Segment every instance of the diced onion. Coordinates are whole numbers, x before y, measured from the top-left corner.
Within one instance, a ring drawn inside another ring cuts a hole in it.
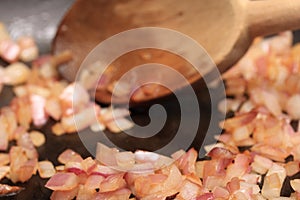
[[[45,186],[50,189],[52,190],[56,190],[65,191],[73,189],[78,186],[79,181],[78,177],[73,173],[57,173],[49,179]]]
[[[45,135],[42,133],[38,131],[31,131],[29,134],[32,141],[34,145],[34,146],[38,147],[44,144],[46,140]]]
[[[52,163],[53,162],[47,161],[41,161],[39,162],[38,163],[38,171],[41,178],[49,178],[53,176],[56,172],[56,171]]]
[[[4,72],[4,76],[2,79],[5,84],[12,85],[17,85],[26,82],[30,76],[30,70],[28,66],[22,63],[18,62],[11,64],[5,68]]]

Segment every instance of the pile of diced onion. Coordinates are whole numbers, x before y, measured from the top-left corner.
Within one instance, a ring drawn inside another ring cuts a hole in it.
[[[89,127],[95,131],[107,128],[113,132],[119,132],[133,126],[125,117],[130,113],[126,110],[118,109],[112,114],[114,108],[102,108],[90,100],[88,91],[78,83],[69,83],[59,78],[56,67],[70,60],[71,52],[64,52],[59,55],[47,55],[39,57],[37,47],[32,37],[23,37],[15,41],[10,38],[4,26],[0,23],[0,58],[11,64],[0,68],[0,86],[11,85],[15,95],[8,106],[1,107],[0,115],[0,178],[8,178],[14,183],[28,181],[37,171],[41,178],[50,178],[45,186],[53,191],[50,199],[132,199],[153,200],[168,199],[187,200],[232,199],[244,200],[251,199],[300,199],[300,179],[291,179],[300,169],[300,45],[292,46],[292,32],[286,32],[267,39],[258,38],[243,58],[233,67],[223,75],[226,85],[226,93],[228,98],[220,103],[220,108],[227,108],[221,112],[231,113],[231,117],[220,123],[225,132],[216,136],[217,143],[206,147],[208,159],[198,160],[198,153],[193,149],[186,151],[180,150],[168,157],[145,151],[122,152],[98,143],[96,158],[83,158],[73,150],[67,149],[59,155],[58,160],[62,165],[55,166],[49,161],[39,159],[36,147],[45,144],[45,135],[38,130],[51,118],[56,121],[51,131],[57,135],[79,131]],[[293,193],[288,197],[281,197],[283,184],[288,176]],[[0,188],[0,194],[7,194],[11,188],[2,184]],[[73,119],[78,119],[76,125]],[[32,63],[30,67],[25,63]]]
[[[206,146],[208,159],[197,161],[198,156],[195,150],[191,149],[187,152],[180,150],[176,152],[169,158],[148,152],[120,152],[98,143],[97,155],[95,161],[90,158],[78,160],[79,155],[75,155],[77,161],[68,161],[60,171],[50,178],[46,186],[53,190],[52,199],[58,199],[67,197],[71,199],[76,196],[80,199],[164,199],[196,200],[219,199],[236,199],[240,200],[257,199],[271,199],[275,200],[294,199],[300,199],[300,179],[293,178],[300,170],[299,166],[300,158],[300,96],[300,45],[292,46],[292,32],[286,32],[277,36],[264,40],[257,38],[248,53],[231,69],[223,75],[226,85],[226,90],[228,98],[220,103],[221,109],[225,103],[227,110],[221,110],[225,113],[231,113],[231,117],[220,123],[224,130],[223,134],[215,136],[218,143]],[[292,191],[289,197],[281,196],[285,179],[290,182],[284,186],[291,186]],[[64,179],[69,181],[59,181]]]
[[[0,66],[0,91],[6,86],[10,86],[14,94],[8,105],[1,107],[0,112],[0,179],[8,178],[13,182],[24,182],[28,180],[38,171],[42,178],[48,178],[55,173],[52,163],[49,161],[39,161],[38,154],[36,148],[44,144],[46,139],[44,134],[38,129],[43,126],[51,119],[56,122],[52,128],[53,134],[58,135],[74,133],[89,127],[94,131],[104,130],[106,128],[115,133],[131,128],[133,124],[125,118],[129,113],[128,109],[112,108],[103,108],[91,101],[88,91],[78,83],[70,83],[60,78],[57,72],[56,67],[70,60],[72,56],[69,50],[58,55],[45,55],[39,56],[39,52],[36,44],[33,38],[28,36],[13,40],[8,33],[4,25],[0,22],[0,58],[8,64],[5,66]],[[5,193],[0,188],[0,194]],[[76,92],[73,91],[76,86]]]

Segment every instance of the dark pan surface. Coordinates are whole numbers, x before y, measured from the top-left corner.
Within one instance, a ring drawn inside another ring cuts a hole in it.
[[[0,20],[6,24],[10,32],[14,38],[23,35],[32,35],[37,41],[39,46],[43,53],[50,53],[51,42],[55,34],[58,24],[64,13],[72,3],[74,0],[15,0],[0,0]],[[85,157],[90,155],[82,143],[77,134],[56,137],[51,132],[51,128],[52,120],[46,126],[42,127],[42,131],[45,132],[47,141],[44,146],[38,148],[40,161],[47,159],[58,165],[56,158],[65,148],[71,148]],[[160,140],[163,144],[172,138],[172,133],[176,132],[180,120],[180,113],[178,109],[177,99],[171,98],[163,102],[169,117],[164,127],[155,140]],[[46,179],[42,180],[38,176],[34,176],[31,180],[26,183],[17,185],[27,188],[16,196],[6,199],[48,199],[52,192],[45,188]],[[191,146],[199,149],[202,143],[203,135],[206,131],[208,127],[209,109],[207,98],[207,92],[204,88],[198,97],[200,103],[201,119],[199,123],[199,127],[198,134]],[[120,144],[124,149],[133,150],[139,148],[152,150],[151,143],[154,141],[136,141],[129,138],[124,135],[114,135],[107,133],[108,137],[116,144]],[[133,117],[136,123],[141,125],[149,123],[149,118],[147,114],[147,108],[133,110]],[[0,95],[0,106],[7,105],[12,96],[11,88],[6,87]],[[296,40],[300,41],[300,33],[296,33]],[[2,180],[3,183],[13,184],[7,180]]]

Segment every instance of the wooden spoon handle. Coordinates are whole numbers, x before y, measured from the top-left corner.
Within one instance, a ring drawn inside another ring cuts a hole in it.
[[[272,34],[287,30],[294,30],[300,28],[300,0],[261,0],[257,1],[248,1],[246,6],[247,18],[248,25],[250,37],[263,36]]]

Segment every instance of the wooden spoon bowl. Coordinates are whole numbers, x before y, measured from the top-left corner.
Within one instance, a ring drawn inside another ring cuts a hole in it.
[[[71,50],[74,56],[72,61],[59,69],[62,76],[70,81],[74,81],[79,67],[83,60],[92,49],[102,41],[120,32],[139,27],[160,27],[172,29],[187,35],[195,40],[202,45],[216,64],[220,72],[224,72],[241,58],[247,50],[251,43],[254,37],[276,33],[284,30],[300,28],[300,1],[296,0],[248,1],[250,0],[196,0],[188,0],[182,1],[166,0],[162,1],[158,0],[145,1],[135,0],[77,0],[66,14],[59,27],[55,38],[53,42],[53,52],[58,53],[67,49]],[[159,57],[151,50],[147,53],[153,54],[151,62],[162,62],[177,70],[193,84],[202,78],[198,73],[191,73],[190,64],[183,60],[170,55],[166,53]],[[109,86],[126,72],[137,64],[141,64],[146,61],[140,58],[141,52],[135,52],[128,56],[117,60],[111,65],[112,70],[110,82],[107,86]],[[155,93],[148,95],[144,95],[134,100],[137,104],[142,104],[148,101],[168,95],[172,91],[167,91],[163,89]],[[97,90],[96,99],[103,103],[110,103],[111,99],[111,93],[104,88]],[[179,84],[175,89],[179,89],[185,86]]]

